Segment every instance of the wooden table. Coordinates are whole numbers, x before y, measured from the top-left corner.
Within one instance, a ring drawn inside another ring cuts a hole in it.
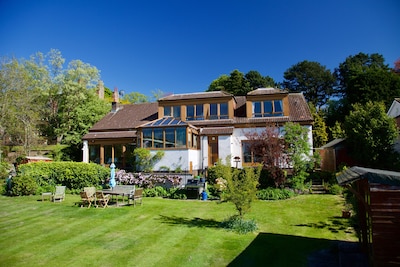
[[[42,202],[46,199],[44,198],[48,198],[50,202],[51,200],[51,198],[53,194],[52,192],[44,192],[41,194],[42,198]]]
[[[116,197],[116,205],[119,206],[119,201],[118,203],[119,196],[122,196],[123,205],[125,204],[124,200],[125,196],[129,196],[131,194],[128,194],[125,192],[113,190],[102,190],[100,191],[104,193],[103,194],[107,195],[107,194],[112,196],[112,199],[115,195]]]

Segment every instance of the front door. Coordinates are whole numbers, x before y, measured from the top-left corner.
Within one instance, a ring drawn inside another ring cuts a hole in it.
[[[218,162],[219,157],[218,156],[218,136],[209,136],[208,139],[208,165],[209,167],[214,166],[215,163]]]

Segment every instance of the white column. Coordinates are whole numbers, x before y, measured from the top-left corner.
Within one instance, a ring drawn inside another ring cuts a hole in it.
[[[83,155],[83,162],[88,163],[89,163],[89,151],[88,142],[89,141],[85,140],[83,142],[83,149],[82,147]]]

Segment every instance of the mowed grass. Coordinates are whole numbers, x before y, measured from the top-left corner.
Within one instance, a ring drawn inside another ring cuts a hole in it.
[[[259,228],[257,232],[243,235],[220,228],[219,223],[237,212],[231,203],[218,203],[214,201],[178,200],[155,198],[144,198],[142,206],[129,206],[102,208],[81,208],[74,203],[79,202],[79,196],[68,195],[63,203],[41,202],[40,196],[18,197],[10,197],[0,196],[0,266],[164,266],[307,266],[307,256],[314,251],[331,247],[334,240],[345,240],[355,242],[357,239],[347,219],[340,218],[344,200],[340,196],[326,195],[307,195],[281,201],[256,201],[246,219],[255,219]]]

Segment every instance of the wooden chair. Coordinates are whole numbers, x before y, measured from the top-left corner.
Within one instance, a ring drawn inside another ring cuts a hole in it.
[[[95,193],[96,197],[96,207],[100,206],[99,205],[103,207],[104,208],[108,206],[109,198],[110,200],[110,195],[106,195],[102,192],[97,192]]]
[[[85,206],[87,203],[88,207],[89,208],[90,208],[95,199],[95,196],[93,195],[90,196],[88,192],[84,191],[82,191],[81,193],[80,191],[81,203],[81,207]]]
[[[136,201],[140,201],[140,205],[142,205],[143,188],[136,188],[133,195],[132,194],[132,199],[131,199],[133,202],[134,206],[136,206]]]
[[[88,194],[88,197],[93,197],[94,199],[96,191],[96,187],[84,187],[84,190],[82,190]]]
[[[59,201],[60,202],[64,200],[65,198],[65,188],[67,187],[63,186],[56,186],[56,190],[52,197],[53,202]]]

